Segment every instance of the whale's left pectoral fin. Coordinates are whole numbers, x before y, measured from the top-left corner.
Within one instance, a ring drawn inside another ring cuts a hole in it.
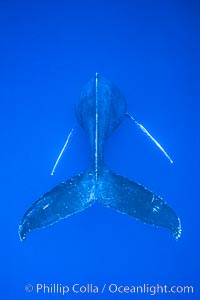
[[[181,233],[181,228],[180,221],[176,214],[167,204],[163,199],[142,186],[128,179],[114,173],[108,170],[105,175],[103,188],[102,189],[102,196],[100,202],[104,205],[108,207],[112,208],[120,212],[127,214],[140,220],[146,223],[152,224],[152,225],[165,227],[171,230],[173,235],[176,239],[180,237]]]
[[[21,240],[24,241],[28,232],[34,229],[45,227],[54,223],[61,219],[66,218],[87,208],[91,206],[95,202],[95,198],[91,197],[91,192],[93,183],[90,175],[86,172],[78,175],[72,178],[67,181],[62,183],[54,188],[49,192],[45,194],[40,198],[28,209],[23,218],[20,224],[19,229],[19,235]]]

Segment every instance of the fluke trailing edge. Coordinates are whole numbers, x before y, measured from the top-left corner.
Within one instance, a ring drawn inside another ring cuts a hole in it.
[[[175,238],[179,238],[181,234],[181,228],[180,221],[175,212],[164,202],[162,198],[156,195],[144,187],[128,179],[114,173],[107,168],[104,163],[104,144],[107,138],[126,116],[131,118],[157,145],[172,163],[170,158],[164,150],[147,131],[141,124],[137,123],[134,118],[127,113],[126,102],[125,98],[118,89],[110,82],[96,74],[83,89],[77,109],[77,118],[79,123],[88,135],[91,149],[91,160],[89,168],[84,172],[60,184],[45,194],[34,203],[27,211],[23,217],[19,227],[19,235],[21,240],[25,239],[28,232],[35,229],[45,227],[81,211],[91,206],[97,201],[103,205],[129,215],[149,224],[168,228],[172,233]]]

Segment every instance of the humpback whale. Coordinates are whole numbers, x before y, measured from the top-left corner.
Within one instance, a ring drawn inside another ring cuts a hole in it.
[[[39,198],[25,213],[19,225],[19,236],[21,241],[25,240],[27,233],[33,230],[51,225],[60,220],[82,211],[91,206],[97,201],[106,207],[111,208],[147,223],[157,226],[168,228],[177,240],[181,234],[181,227],[180,220],[174,211],[162,198],[141,185],[112,172],[104,163],[104,146],[105,142],[109,136],[125,117],[129,117],[142,127],[140,128],[150,136],[150,135],[142,125],[136,122],[134,118],[127,113],[127,109],[126,100],[124,96],[116,86],[104,78],[96,74],[86,85],[82,91],[79,102],[76,108],[76,114],[78,122],[85,131],[89,139],[91,154],[90,164],[87,170],[60,184]],[[168,156],[164,150],[164,154]]]

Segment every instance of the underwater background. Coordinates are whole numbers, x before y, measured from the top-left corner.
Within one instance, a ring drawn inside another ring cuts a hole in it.
[[[121,293],[101,292],[103,285],[133,286],[142,285],[193,286],[193,293],[160,293],[153,295],[157,299],[200,299],[199,272],[200,268],[199,217],[199,162],[200,64],[200,6],[198,1],[103,0],[99,1],[81,0],[68,1],[60,0],[8,1],[0,0],[1,70],[0,74],[1,116],[1,264],[0,292],[2,299],[12,300],[43,299],[151,299],[153,293]],[[24,243],[19,240],[18,227],[24,213],[36,199],[59,183],[68,179],[87,168],[91,156],[87,138],[82,129],[78,127],[53,176],[49,175],[68,134],[75,123],[75,106],[83,87],[96,72],[113,82],[127,98],[128,112],[146,127],[168,152],[175,162],[172,166],[154,144],[127,119],[120,126],[110,137],[105,148],[105,161],[111,170],[142,184],[164,198],[180,217],[182,225],[182,236],[177,242],[168,230],[147,225],[130,217],[97,204],[82,212],[49,227],[31,232]],[[36,284],[82,285],[92,284],[100,287],[99,293],[59,293],[36,291]]]

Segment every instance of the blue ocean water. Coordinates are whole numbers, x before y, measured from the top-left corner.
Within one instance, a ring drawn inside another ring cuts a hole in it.
[[[199,276],[199,208],[198,194],[199,186],[199,148],[200,77],[199,73],[200,59],[200,9],[198,1],[122,1],[104,0],[96,2],[90,0],[20,1],[1,1],[0,17],[1,55],[1,153],[1,180],[2,184],[1,201],[1,291],[2,299],[14,300],[41,299],[151,299],[154,290],[147,292],[147,286],[180,286],[176,293],[162,293],[161,288],[154,298],[159,299],[200,299]],[[62,181],[66,180],[86,168],[89,163],[90,151],[85,133],[79,127],[58,166],[54,177],[50,176],[51,170],[69,132],[76,121],[74,108],[83,86],[97,72],[115,83],[126,96],[128,111],[152,133],[173,158],[174,166],[170,164],[155,146],[126,119],[106,143],[105,156],[106,164],[114,171],[144,185],[163,197],[179,216],[182,223],[182,235],[178,242],[174,240],[168,230],[151,226],[97,204],[81,213],[59,222],[47,228],[31,232],[23,244],[18,238],[18,227],[23,214],[37,198]],[[146,285],[146,293],[125,292],[122,288],[113,293],[115,286],[133,286]],[[98,286],[100,293],[91,292],[91,286],[85,293],[76,286],[76,292],[71,290],[73,284]],[[63,295],[55,287],[70,286],[70,291]],[[183,286],[193,286],[193,293],[181,292]],[[104,294],[101,288],[106,284]]]

